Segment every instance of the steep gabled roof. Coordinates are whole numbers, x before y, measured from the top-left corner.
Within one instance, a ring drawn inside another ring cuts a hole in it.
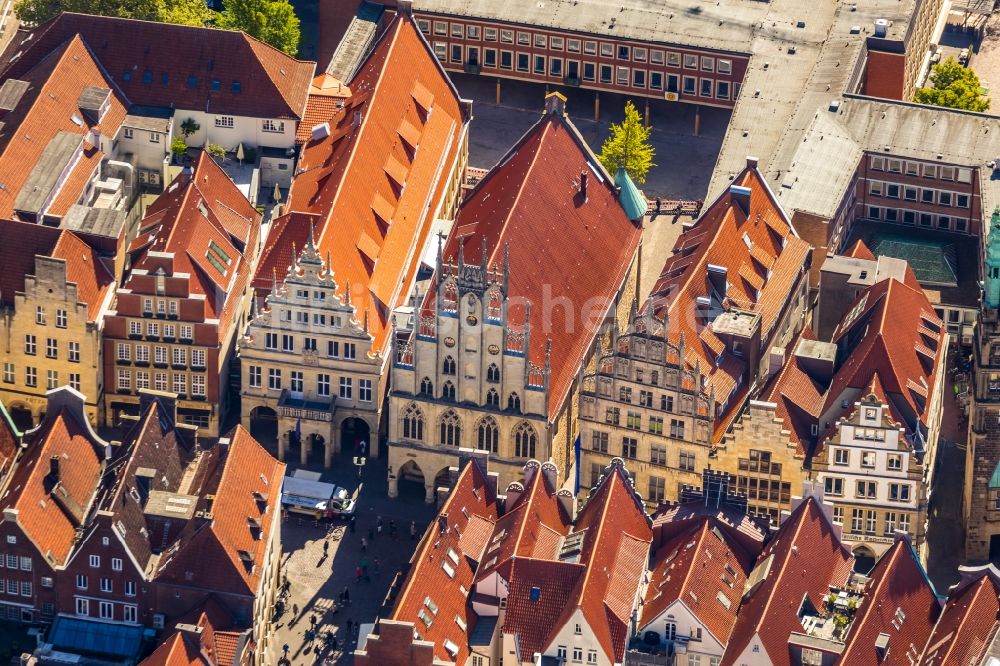
[[[0,503],[0,508],[18,510],[17,523],[47,561],[54,566],[64,564],[75,542],[77,528],[83,525],[96,495],[105,463],[105,443],[98,439],[86,422],[82,422],[82,395],[72,391],[80,400],[79,414],[69,407],[50,402],[50,409],[41,425],[27,434],[29,444]],[[53,459],[58,460],[58,478],[51,474]],[[68,392],[73,390],[63,388],[57,390]]]
[[[150,258],[150,252],[173,253],[173,272],[188,273],[190,293],[205,295],[205,318],[220,320],[219,335],[221,340],[225,338],[234,308],[239,302],[252,270],[251,258],[254,251],[261,217],[218,164],[204,151],[200,154],[192,173],[182,172],[149,208],[140,225],[141,232],[129,246],[133,269],[144,269],[154,273],[162,258]]]
[[[823,406],[826,387],[817,381],[809,374],[796,353],[800,342],[817,340],[810,326],[807,325],[789,345],[790,357],[766,390],[762,400],[776,404],[775,416],[782,419],[782,426],[789,431],[790,440],[795,443],[799,454],[807,457],[811,452],[811,442],[814,436],[812,428],[817,425]]]
[[[790,633],[803,630],[797,613],[806,596],[817,609],[832,585],[842,586],[851,574],[853,557],[840,541],[839,535],[815,498],[808,497],[796,507],[758,557],[750,579],[758,582],[746,592],[729,642],[722,660],[722,666],[733,666],[752,640],[760,640],[773,666],[791,666],[788,644]]]
[[[463,242],[467,256],[484,248],[488,255],[480,261],[490,267],[504,265],[505,253],[509,250],[507,298],[532,302],[530,347],[525,355],[542,368],[551,342],[548,414],[550,420],[557,416],[596,333],[600,319],[613,307],[636,253],[641,234],[641,225],[630,220],[619,201],[612,177],[602,167],[567,116],[556,106],[545,113],[464,200],[443,252],[445,262],[456,262]],[[508,324],[517,327],[525,323],[523,306],[508,311]],[[543,308],[543,292],[559,298],[561,307]],[[430,292],[424,303],[425,311],[430,309],[437,294]],[[586,194],[581,194],[581,180],[587,178]]]
[[[962,567],[962,581],[952,589],[923,651],[919,664],[923,666],[938,666],[979,664],[996,638],[1000,621],[1000,573],[991,564],[984,567]]]
[[[83,41],[113,83],[111,87],[121,90],[135,105],[165,107],[264,118],[300,118],[303,114],[309,85],[315,69],[315,63],[296,60],[276,49],[241,32],[64,12],[33,30],[19,33],[6,52],[9,56],[3,64],[2,77],[20,78],[51,52],[71,39]]]
[[[579,561],[586,569],[568,598],[561,617],[554,624],[549,636],[550,641],[577,611],[581,612],[608,660],[616,664],[623,661],[631,618],[640,582],[645,572],[652,535],[649,518],[619,458],[613,461],[608,471],[580,511],[574,524],[575,531],[585,530]]]
[[[752,569],[756,553],[750,553],[729,536],[728,530],[713,517],[702,516],[687,530],[657,549],[638,626],[640,632],[676,601],[681,601],[723,646],[727,643],[735,623],[747,577]]]
[[[899,410],[905,409],[926,425],[928,420],[937,369],[944,360],[947,345],[943,344],[945,333],[942,323],[922,290],[890,277],[863,290],[834,332],[833,342],[848,352],[843,364],[837,371],[826,397],[823,412],[835,407],[847,388],[864,389],[869,387],[876,373],[885,392],[899,402],[894,406]],[[905,425],[912,434],[915,422],[907,419]]]
[[[374,339],[372,352],[383,352],[389,340],[389,313],[407,299],[439,201],[443,200],[450,172],[461,151],[461,138],[469,118],[456,92],[411,18],[400,14],[383,34],[349,84],[351,95],[342,109],[332,105],[328,118],[310,112],[311,122],[327,121],[330,132],[312,137],[304,144],[285,210],[291,213],[318,215],[317,244],[322,257],[330,256],[332,272],[343,293],[350,289],[350,299]],[[269,244],[268,259],[255,273],[253,285],[258,292],[270,291],[273,272],[282,279],[293,256],[289,246],[302,236],[300,224],[287,224]]]
[[[207,493],[215,496],[211,506],[211,518],[181,541],[176,553],[163,564],[158,575],[159,580],[203,587],[207,590],[232,594],[253,596],[258,593],[267,546],[270,538],[274,511],[278,510],[285,465],[274,458],[240,425],[228,434],[229,444],[220,443],[213,451],[214,459],[206,463],[210,467],[202,484],[195,493],[204,500]]]
[[[478,620],[467,600],[468,590],[472,589],[477,561],[483,545],[478,539],[471,545],[463,541],[474,522],[483,521],[494,522],[497,516],[496,491],[476,461],[470,461],[463,468],[456,483],[435,520],[428,527],[411,561],[411,567],[399,593],[390,619],[412,623],[420,639],[433,642],[435,656],[445,662],[464,663],[469,655],[469,636]],[[451,652],[445,646],[447,640],[457,651]],[[460,626],[455,618],[461,618],[465,626]],[[422,616],[431,620],[429,626]]]
[[[140,666],[218,666],[215,662],[209,659],[203,652],[199,643],[193,637],[181,632],[175,632],[159,645],[156,650],[140,663]]]
[[[847,251],[846,256],[859,259],[864,259],[872,261],[876,261],[877,260],[875,256],[864,242],[862,239],[858,239],[852,247]]]
[[[931,584],[909,543],[905,538],[899,538],[894,545],[881,556],[870,573],[864,591],[864,599],[849,630],[839,663],[854,666],[911,666],[925,644],[939,615],[940,607]],[[888,654],[881,659],[874,647],[881,634],[888,636]]]
[[[17,75],[4,73],[5,85],[13,77],[27,82],[27,87],[9,111],[0,111],[0,181],[4,186],[0,191],[0,217],[12,217],[19,197],[27,196],[26,185],[34,175],[44,152],[61,134],[76,141],[82,157],[84,140],[93,130],[108,136],[114,136],[124,118],[129,101],[114,84],[79,37],[68,36],[48,49],[28,68],[21,66]],[[110,89],[107,110],[98,122],[79,108],[79,101],[86,88]],[[68,163],[64,154],[59,164],[44,170],[61,169]],[[59,185],[56,181],[48,184],[56,194]],[[76,182],[76,197],[82,193],[81,183]]]
[[[60,234],[59,238],[51,253],[52,257],[62,259],[66,262],[67,281],[75,283],[77,287],[77,298],[88,305],[88,321],[96,321],[109,291],[114,285],[114,277],[106,267],[94,248],[86,243],[78,236],[72,232],[64,230]]]
[[[24,291],[24,276],[35,273],[35,255],[50,256],[57,243],[62,232],[58,229],[38,224],[8,220],[0,218],[0,261],[4,267],[0,274],[0,305],[13,306],[15,293]]]
[[[730,188],[718,197],[694,224],[680,235],[642,311],[667,320],[669,341],[676,346],[683,340],[686,363],[693,368],[697,363],[708,380],[706,391],[714,390],[716,402],[725,408],[716,422],[713,441],[717,441],[729,427],[749,389],[746,362],[728,351],[709,323],[732,309],[747,311],[760,315],[761,340],[769,340],[787,301],[809,258],[810,246],[799,237],[756,166],[752,161],[733,181],[733,187],[750,189],[748,197]],[[723,294],[715,286],[709,267],[724,269],[727,288]]]

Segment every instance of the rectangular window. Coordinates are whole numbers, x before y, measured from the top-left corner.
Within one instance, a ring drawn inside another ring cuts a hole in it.
[[[632,83],[633,87],[644,88],[646,85],[646,74],[645,70],[635,69],[633,72],[633,79]]]
[[[669,432],[671,437],[677,439],[683,439],[685,432],[685,422],[677,419],[670,419],[670,428]]]
[[[480,27],[475,25],[468,25],[466,32],[467,38],[473,40],[480,40]]]
[[[889,485],[889,500],[896,502],[908,502],[910,499],[910,485],[906,484],[896,484],[894,483]]]
[[[206,379],[205,375],[196,374],[191,376],[191,391],[193,396],[206,396]]]
[[[47,370],[46,374],[47,376],[46,388],[50,390],[58,387],[58,371],[54,370]]]
[[[215,127],[220,128],[233,128],[235,123],[233,116],[216,116],[215,121]]]
[[[101,601],[99,604],[99,617],[102,619],[113,619],[113,605],[111,602]]]
[[[277,368],[268,368],[268,375],[269,379],[268,384],[268,388],[272,390],[281,390],[281,370]]]
[[[517,53],[517,70],[521,72],[529,72],[529,55],[524,53]]]
[[[629,83],[629,68],[625,67],[617,67],[617,76],[616,81],[618,85],[627,86]]]
[[[57,309],[56,314],[56,326],[59,328],[67,328],[67,311],[64,309]]]
[[[729,99],[730,95],[729,82],[725,81],[716,81],[716,97],[720,99]]]
[[[147,337],[157,337],[159,334],[159,324],[151,322],[148,322],[146,327],[147,331],[146,330]]]
[[[525,45],[527,46],[531,44],[531,37],[530,33],[522,32],[517,32],[517,43],[520,45]]]
[[[849,465],[850,453],[849,449],[842,448],[834,449],[834,465]]]
[[[496,68],[497,64],[497,53],[496,49],[488,48],[484,50],[484,66],[490,68]]]
[[[149,133],[149,142],[154,143],[159,143],[160,141],[160,134],[158,133],[153,132]]]
[[[564,46],[564,41],[562,37],[554,36],[550,38],[550,49],[559,51],[563,50]]]
[[[350,360],[356,359],[356,343],[349,343],[345,342],[343,346],[343,358]]]
[[[504,43],[513,43],[514,39],[514,34],[512,30],[500,29],[500,41]]]
[[[625,437],[622,440],[622,457],[634,459],[637,453],[637,441],[635,438]]]
[[[534,62],[533,71],[536,74],[540,75],[544,75],[546,71],[546,60],[545,56],[535,55],[533,62]]]
[[[695,471],[695,454],[687,451],[681,451],[679,454],[679,468],[684,471]]]
[[[715,67],[715,61],[713,57],[701,56],[701,67],[702,71],[706,71],[710,72],[714,71]]]
[[[547,45],[547,36],[540,34],[536,34],[534,37],[534,48],[545,49]]]
[[[126,370],[119,370],[117,380],[117,388],[120,390],[131,390],[131,375],[130,371]]]
[[[888,454],[887,461],[887,469],[893,471],[902,471],[902,454]]]
[[[167,391],[167,373],[161,372],[155,372],[154,375],[154,386],[155,390],[160,391]]]
[[[581,41],[577,39],[567,39],[566,51],[574,53],[579,53],[581,49]]]
[[[100,580],[100,591],[104,593],[113,593],[113,586],[112,579],[108,577],[102,577]]]
[[[705,97],[713,97],[713,79],[701,79],[700,96]]]
[[[111,562],[112,564],[112,570],[121,572],[123,569],[123,562],[121,558],[112,558]]]
[[[186,384],[186,375],[182,373],[173,373],[172,378],[172,388],[173,392],[183,396],[187,391]]]
[[[78,373],[69,373],[69,383],[70,387],[77,391],[81,391],[81,382],[80,377],[82,376]]]
[[[3,368],[3,381],[6,383],[15,383],[15,368],[14,364],[9,362],[5,362]]]
[[[461,63],[462,61],[463,48],[461,44],[452,44],[450,51],[450,58],[451,62],[456,63]]]
[[[372,381],[369,379],[359,379],[359,400],[366,402],[372,402]]]
[[[40,306],[36,306],[36,324],[41,325],[45,325],[46,319],[44,307]]]
[[[484,37],[486,41],[490,41],[494,42],[497,41],[498,35],[497,28],[492,28],[488,27],[484,29]]]
[[[500,68],[508,70],[512,69],[513,63],[513,55],[511,51],[500,51]]]
[[[684,68],[689,69],[698,69],[698,56],[691,54],[685,54],[683,58]]]
[[[549,63],[549,75],[553,77],[561,77],[563,74],[563,60],[560,58],[550,58]]]
[[[70,341],[68,344],[68,361],[77,363],[80,362],[80,342]]]
[[[666,447],[661,445],[651,445],[650,462],[656,464],[665,465],[667,461],[667,454]]]
[[[606,453],[608,452],[608,433],[594,431],[592,438],[592,449],[597,452]]]
[[[683,76],[683,92],[686,94],[690,94],[692,95],[696,93],[697,80],[695,77]]]
[[[302,371],[298,371],[292,370],[290,373],[290,392],[302,394],[303,390],[304,380]]]
[[[145,371],[137,371],[135,376],[136,380],[135,384],[137,390],[148,389],[150,385],[149,382],[149,373]]]
[[[832,496],[843,496],[843,485],[844,479],[836,477],[825,477],[824,481],[826,494]]]
[[[127,623],[137,623],[137,606],[133,605],[123,605],[123,621]]]
[[[591,55],[596,55],[597,51],[597,42],[593,41],[584,41],[584,53]]]
[[[319,396],[328,397],[330,396],[330,374],[321,373],[317,375],[317,393]]]
[[[89,616],[89,600],[84,598],[76,598],[75,603],[75,610],[77,615],[84,616]]]
[[[77,574],[75,578],[76,580],[76,589],[86,590],[88,587],[88,576],[85,574]]]
[[[352,379],[349,377],[341,377],[339,381],[339,397],[343,399],[352,399]]]
[[[649,73],[649,87],[654,90],[658,90],[662,89],[663,85],[663,76],[661,72],[654,72]]]
[[[168,357],[168,351],[167,347],[157,345],[154,348],[154,363],[164,365],[167,363]]]
[[[124,586],[125,596],[136,596],[136,583],[133,581],[125,581]]]
[[[612,83],[613,70],[610,65],[600,65],[600,83]]]
[[[24,350],[25,354],[31,355],[35,355],[37,351],[37,344],[35,335],[25,334]]]
[[[434,21],[434,33],[437,35],[446,35],[448,27],[446,22],[438,21]]]
[[[876,496],[876,481],[870,481],[858,480],[856,483],[856,497],[860,499],[874,499]]]
[[[460,23],[451,23],[451,37],[462,38],[464,34],[464,25]]]

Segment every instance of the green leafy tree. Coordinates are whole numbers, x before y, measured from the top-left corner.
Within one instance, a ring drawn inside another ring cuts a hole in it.
[[[183,138],[175,136],[172,140],[171,145],[171,150],[176,159],[180,159],[184,155],[185,155],[188,149],[188,145]]]
[[[628,101],[625,107],[625,117],[622,122],[611,126],[611,134],[602,146],[598,159],[612,175],[623,166],[634,183],[641,184],[645,182],[648,171],[655,165],[652,160],[654,156],[654,150],[648,139],[652,129],[643,125],[638,112],[632,102]]]
[[[300,22],[288,0],[230,0],[225,3],[225,8],[220,17],[219,26],[227,29],[240,30],[292,56],[297,53],[300,37]]]
[[[217,13],[208,8],[203,0],[18,0],[15,5],[15,12],[20,20],[32,25],[36,25],[52,18],[60,12],[65,11],[97,15],[157,21],[197,26],[211,25],[217,18]]]
[[[214,25],[219,18],[219,14],[208,7],[205,0],[166,0],[161,7],[159,20],[168,23],[198,27]]]
[[[932,86],[919,89],[915,96],[915,101],[920,103],[979,112],[988,111],[991,102],[980,94],[980,82],[978,77],[972,70],[961,65],[953,58],[949,57],[945,61],[934,66],[929,78]]]

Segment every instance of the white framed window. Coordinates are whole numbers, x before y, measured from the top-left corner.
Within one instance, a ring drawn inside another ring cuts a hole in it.
[[[268,388],[271,390],[281,390],[281,369],[277,368],[268,368]]]
[[[249,380],[249,384],[251,387],[258,388],[261,386],[261,376],[262,378],[261,368],[258,366],[249,366],[248,374]]]
[[[148,322],[146,327],[147,331],[147,336],[154,337],[159,337],[159,324],[154,322]]]
[[[129,344],[121,342],[117,344],[117,359],[121,361],[129,361],[131,356],[131,348]]]
[[[104,593],[109,593],[113,592],[113,583],[111,578],[105,577],[100,578],[100,591]]]
[[[150,132],[149,135],[149,142],[152,143],[160,143],[160,134],[155,132]]]
[[[24,350],[25,354],[31,355],[35,355],[37,352],[37,343],[35,335],[25,334]]]
[[[262,123],[262,130],[266,132],[279,133],[283,133],[285,130],[285,126],[284,121],[278,120],[265,119]]]
[[[141,323],[137,321],[130,321],[129,324],[129,334],[135,336],[141,335]]]
[[[68,361],[76,363],[80,362],[80,343],[75,341],[70,341],[68,344]]]
[[[150,380],[148,371],[136,371],[135,380],[136,390],[147,389],[150,387]]]
[[[321,373],[317,375],[317,393],[319,396],[330,397],[330,374]]]
[[[9,362],[5,362],[3,368],[3,381],[6,383],[15,383],[15,368],[14,364]]]
[[[88,576],[85,574],[77,574],[75,578],[76,587],[77,589],[86,590],[88,587]]]
[[[172,363],[175,365],[186,365],[187,357],[186,349],[178,347],[174,347],[172,351]]]
[[[35,320],[37,325],[45,325],[46,319],[45,311],[43,306],[36,306],[36,316]]]
[[[359,400],[366,402],[372,402],[372,380],[368,379],[359,379]]]
[[[133,605],[123,605],[123,621],[129,623],[137,623],[137,606]]]
[[[58,370],[47,370],[46,373],[47,376],[46,387],[49,390],[59,387]]]
[[[180,338],[182,339],[189,340],[193,339],[193,327],[190,325],[180,325]]]
[[[206,367],[206,353],[204,349],[191,349],[191,366],[198,367],[202,368]]]
[[[129,370],[118,370],[117,383],[117,388],[121,390],[131,390],[131,374]]]
[[[89,616],[89,600],[84,598],[77,598],[75,601],[75,606],[76,614],[82,616]]]
[[[290,390],[294,393],[302,393],[304,384],[304,376],[302,371],[292,370],[290,374]]]
[[[100,568],[100,555],[89,555],[89,566],[93,568]]]
[[[119,572],[123,570],[123,562],[121,558],[112,558],[111,561],[113,571],[119,571]]]
[[[102,601],[99,604],[99,617],[102,619],[113,619],[113,610],[114,606],[112,602]]]
[[[69,373],[69,384],[74,390],[81,391],[81,375],[78,373]]]
[[[160,391],[167,391],[167,373],[163,372],[156,372],[154,375],[154,386],[155,390]]]
[[[136,596],[136,585],[135,581],[129,580],[124,582],[124,592],[126,596],[130,596],[132,597]]]
[[[37,387],[37,369],[29,366],[25,368],[25,382],[26,386],[31,387]]]
[[[235,124],[235,120],[233,116],[216,116],[215,121],[215,127],[220,128],[233,128]]]
[[[154,348],[154,362],[158,364],[166,364],[168,360],[168,353],[167,347],[157,345]]]
[[[352,399],[352,378],[348,377],[341,377],[339,381],[339,397],[343,399]]]
[[[21,556],[19,559],[20,569],[23,571],[32,571],[32,561],[30,557]]]
[[[136,362],[149,363],[149,345],[136,345],[135,350],[135,358]]]
[[[197,374],[191,375],[191,392],[193,396],[206,396],[206,380],[205,375]]]
[[[186,375],[182,373],[173,373],[172,378],[172,389],[174,393],[181,394],[186,394],[187,391],[186,386]]]

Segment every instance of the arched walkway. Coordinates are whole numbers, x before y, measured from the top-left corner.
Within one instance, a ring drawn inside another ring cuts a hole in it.
[[[397,473],[398,497],[402,499],[416,500],[425,498],[426,491],[424,475],[418,464],[414,460],[410,460],[403,464]]]
[[[428,503],[436,501],[438,488],[450,488],[451,482],[451,478],[449,468],[445,467],[440,470],[435,476],[433,485],[427,489],[427,499]]]
[[[22,405],[12,405],[8,408],[8,412],[16,427],[22,432],[30,429],[35,426],[30,409]]]
[[[863,575],[867,575],[875,565],[876,559],[875,554],[868,546],[858,546],[852,551],[855,558],[854,567],[854,571]]]
[[[359,417],[348,417],[341,424],[341,452],[346,455],[353,456],[357,455],[372,456],[372,444],[369,424]]]
[[[259,406],[250,411],[250,433],[257,441],[269,448],[276,447],[277,441],[277,414],[275,410],[266,406]]]

